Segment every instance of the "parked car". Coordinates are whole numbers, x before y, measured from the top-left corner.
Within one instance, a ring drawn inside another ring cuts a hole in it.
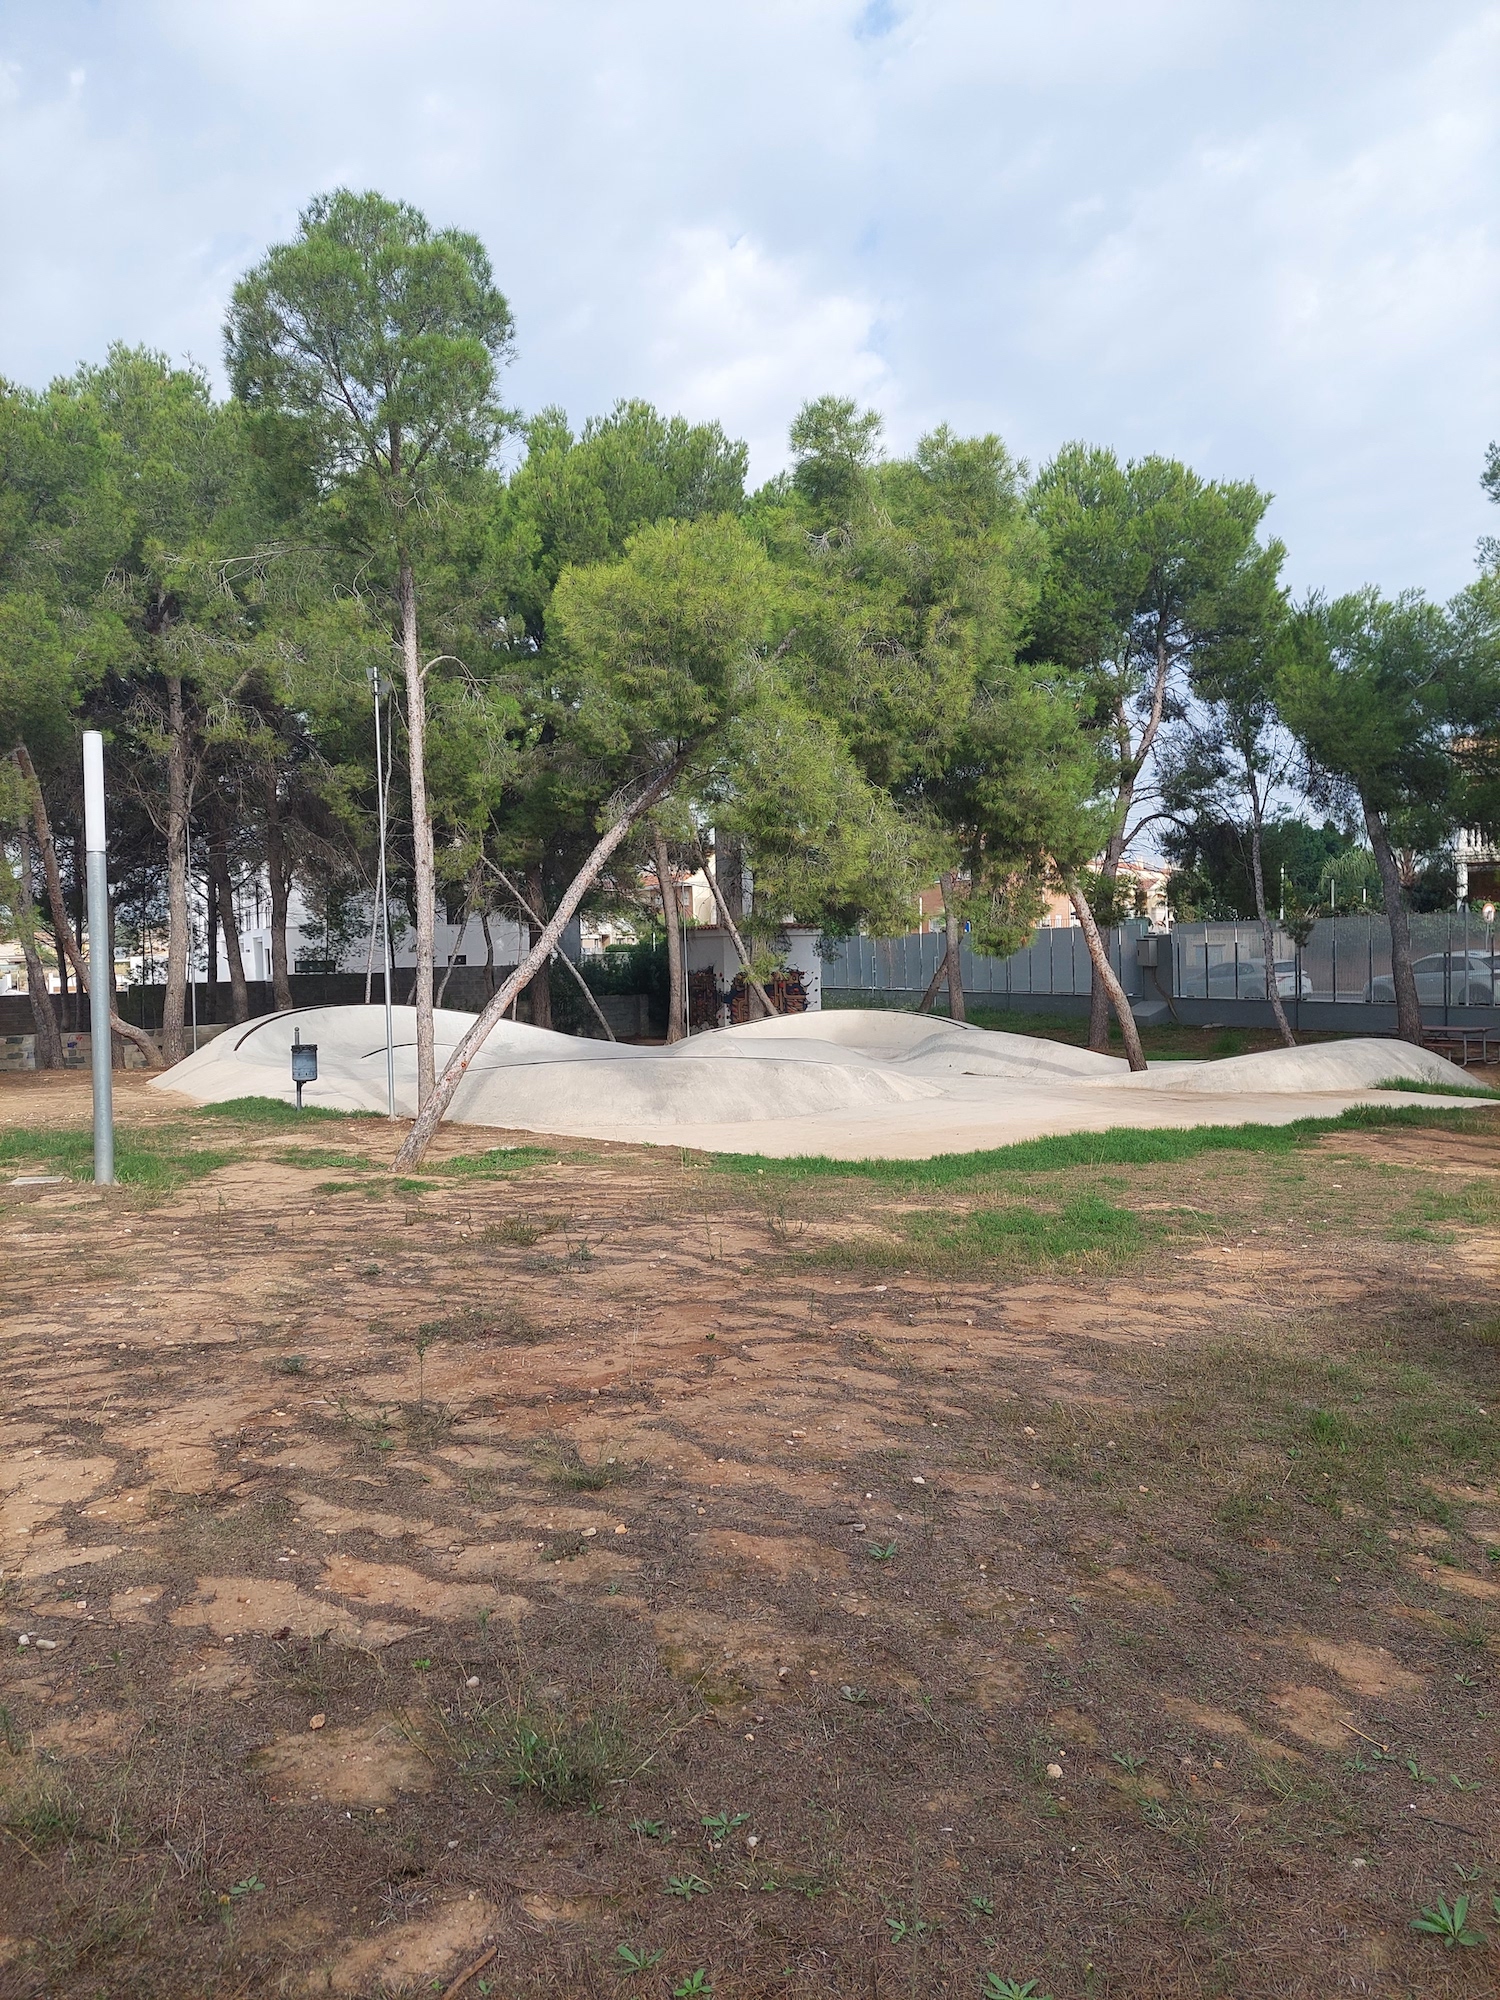
[[[1458,950],[1427,954],[1412,961],[1419,1001],[1423,1006],[1495,1004],[1495,960],[1487,952]],[[1392,1005],[1396,1002],[1393,976],[1388,973],[1376,976],[1370,983],[1365,996],[1368,1001]]]
[[[1266,994],[1265,961],[1258,956],[1241,955],[1238,964],[1238,997],[1242,999],[1263,999]],[[1274,960],[1276,987],[1279,996],[1286,999],[1311,996],[1313,982],[1305,971],[1299,981],[1295,957]],[[1208,998],[1232,998],[1236,996],[1236,965],[1232,956],[1216,963],[1211,960],[1208,966]]]

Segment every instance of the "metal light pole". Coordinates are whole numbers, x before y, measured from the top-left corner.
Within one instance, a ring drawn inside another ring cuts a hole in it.
[[[83,738],[89,984],[93,1097],[94,1173],[98,1185],[115,1183],[111,1061],[109,908],[102,734],[88,730]]]
[[[371,674],[374,708],[379,846],[377,892],[381,910],[384,966],[383,980],[384,990],[388,1100],[388,1116],[394,1120],[396,1114],[394,1083],[392,996],[392,961],[386,863],[386,802],[385,779],[382,767],[381,697],[379,672]]]

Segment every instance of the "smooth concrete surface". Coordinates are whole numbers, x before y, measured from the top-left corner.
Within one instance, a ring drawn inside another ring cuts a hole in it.
[[[843,1010],[766,1021],[698,1035],[670,1049],[588,1041],[508,1022],[498,1024],[461,1084],[449,1115],[454,1122],[561,1135],[781,1156],[919,1157],[998,1146],[1031,1137],[1108,1128],[1287,1122],[1374,1103],[1463,1108],[1458,1098],[1377,1091],[1387,1078],[1463,1086],[1464,1072],[1440,1057],[1398,1041],[1357,1040],[1206,1062],[1165,1062],[1134,1076],[1125,1061],[1063,1044],[896,1012]],[[293,1033],[318,1046],[319,1076],[304,1092],[305,1103],[346,1110],[386,1110],[385,1024],[382,1007],[309,1008],[261,1019],[215,1040],[152,1084],[204,1104],[255,1094],[295,1101],[289,1064]],[[415,1012],[394,1009],[397,1112],[409,1118],[415,1110]],[[442,1011],[435,1016],[439,1067],[471,1024],[473,1016]]]

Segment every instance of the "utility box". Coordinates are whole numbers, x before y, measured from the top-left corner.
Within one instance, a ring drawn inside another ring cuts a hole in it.
[[[1159,963],[1159,948],[1161,941],[1159,935],[1151,934],[1138,938],[1136,948],[1136,963],[1139,968],[1155,971]]]

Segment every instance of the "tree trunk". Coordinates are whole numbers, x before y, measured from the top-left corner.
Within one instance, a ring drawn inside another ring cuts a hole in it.
[[[24,822],[18,826],[19,866],[13,915],[27,971],[28,996],[34,1024],[37,1067],[50,1070],[63,1068],[63,1047],[57,1018],[48,989],[46,972],[36,944],[36,912],[33,891],[33,862],[30,836]],[[62,950],[59,944],[58,957],[62,963]]]
[[[62,1030],[66,1032],[77,1032],[80,1026],[78,1010],[70,988],[69,977],[69,962],[54,923],[54,952],[59,980],[58,1008]],[[53,909],[65,909],[59,884],[58,896]]]
[[[182,1060],[186,1052],[185,1031],[188,965],[188,894],[187,871],[188,808],[186,733],[181,676],[168,674],[168,822],[167,827],[168,935],[162,1020],[162,1053],[168,1066]]]
[[[574,981],[608,1041],[615,1042],[617,1038],[581,971],[563,951],[554,953],[553,962],[560,963]],[[493,939],[489,928],[488,915],[487,911],[480,913],[487,945],[486,982],[486,998],[492,998],[495,992]],[[541,921],[504,871],[495,868],[495,872],[520,909],[533,924],[540,926]]]
[[[669,967],[669,999],[666,1040],[669,1045],[684,1039],[688,1031],[684,1019],[683,970],[683,950],[675,883],[666,841],[660,828],[654,825],[651,831],[653,860],[661,898]]]
[[[60,965],[66,961],[72,964],[80,993],[88,991],[88,976],[85,961],[68,920],[49,816],[39,781],[25,745],[19,745],[13,755],[23,774],[30,797]],[[150,1067],[160,1067],[163,1056],[147,1031],[126,1022],[110,1007],[108,1014],[110,1031],[139,1045]],[[110,946],[112,972],[112,939]]]
[[[87,924],[85,867],[80,850],[81,843],[75,843],[72,926],[74,936],[83,941]],[[81,1030],[83,1023],[83,1002],[87,989],[84,983],[80,982],[74,1005],[74,1028]]]
[[[956,880],[953,871],[941,875],[939,886],[943,898],[945,921],[945,944],[944,961],[946,968],[950,1010],[950,1017],[959,1023],[966,1020],[962,983]]]
[[[1093,1052],[1108,1052],[1108,1026],[1111,1004],[1109,992],[1099,976],[1097,968],[1091,965],[1090,1009],[1088,1045]],[[1113,901],[1113,892],[1117,880],[1118,860],[1111,871],[1107,854],[1105,864],[1100,873],[1101,884],[1107,884]]]
[[[495,990],[495,955],[494,940],[490,923],[490,912],[487,907],[481,911],[481,924],[486,946],[486,957],[484,974],[486,998],[492,997]]]
[[[1120,704],[1115,711],[1116,739],[1121,758],[1113,827],[1102,858],[1100,881],[1108,886],[1113,904],[1135,791],[1162,725],[1171,661],[1166,631],[1159,619],[1156,637],[1151,698],[1140,740],[1130,749],[1131,724],[1128,709]],[[1110,995],[1095,966],[1091,986],[1089,1047],[1096,1052],[1107,1051]]]
[[[939,990],[946,976],[947,970],[947,950],[945,942],[944,951],[940,954],[932,977],[916,1010],[920,1014],[926,1014],[934,1005]]]
[[[778,1011],[768,993],[751,970],[751,958],[735,922],[729,911],[726,899],[718,881],[716,872],[705,867],[704,872],[714,898],[721,921],[729,934],[748,984],[764,1008],[767,1017],[777,1017]]]
[[[406,689],[409,750],[409,778],[413,833],[416,963],[413,995],[416,1013],[417,1085],[419,1110],[427,1104],[435,1085],[434,992],[436,886],[433,832],[425,777],[425,680],[420,658],[414,576],[409,557],[402,555],[399,576],[402,657]]]
[[[435,997],[435,1007],[440,1009],[443,1005],[454,968],[457,963],[457,944],[462,942],[473,911],[473,905],[478,893],[477,870],[471,872],[467,882],[456,936],[450,941],[445,969]]]
[[[682,770],[689,753],[684,752],[647,785],[636,800],[601,837],[562,898],[541,936],[485,1007],[453,1053],[393,1162],[393,1172],[407,1172],[419,1165],[463,1077],[497,1021],[541,965],[545,964],[578,906],[606,864],[637,821],[661,801]]]
[[[553,1026],[550,990],[550,955],[541,964],[529,987],[532,1023],[536,1027],[551,1030]],[[545,908],[545,891],[541,869],[539,865],[528,869],[526,879],[529,902],[529,943],[534,948],[546,927],[542,914]]]
[[[107,960],[109,991],[109,1017],[111,1024],[111,1069],[120,1071],[124,1069],[124,1048],[122,1038],[112,1029],[117,1013],[117,991],[115,975],[116,949],[116,923],[117,913],[115,900],[112,896],[109,900],[108,955]]]
[[[273,774],[267,805],[266,836],[266,857],[270,896],[271,965],[274,1007],[279,1010],[290,1010],[294,1004],[289,982],[288,945],[288,917],[291,876],[291,862],[287,851],[275,779]]]
[[[744,870],[744,843],[736,836],[721,836],[715,835],[714,871],[723,893],[723,902],[736,922],[745,915],[743,892]]]
[[[1274,934],[1266,903],[1263,868],[1261,814],[1257,803],[1253,801],[1251,834],[1253,882],[1262,937],[1268,997],[1282,1042],[1288,1049],[1297,1045],[1285,1012],[1279,991],[1274,956]]]
[[[1092,912],[1075,876],[1066,877],[1067,891],[1084,933],[1096,982],[1103,987],[1119,1021],[1127,1057],[1132,1071],[1144,1071],[1147,1066],[1139,1035],[1126,995],[1109,962],[1108,955]]]
[[[209,844],[208,869],[229,972],[232,1020],[237,1025],[249,1020],[248,988],[226,847],[221,836]],[[217,940],[211,923],[209,947],[213,964],[217,962]]]
[[[217,883],[211,865],[206,870],[205,915],[206,955],[206,1002],[209,1021],[216,1023],[219,997]]]
[[[1398,865],[1392,851],[1382,815],[1366,803],[1363,811],[1374,857],[1380,873],[1391,935],[1392,976],[1397,1008],[1397,1037],[1420,1046],[1422,1038],[1422,1019],[1413,967],[1408,913],[1402,897]]]

